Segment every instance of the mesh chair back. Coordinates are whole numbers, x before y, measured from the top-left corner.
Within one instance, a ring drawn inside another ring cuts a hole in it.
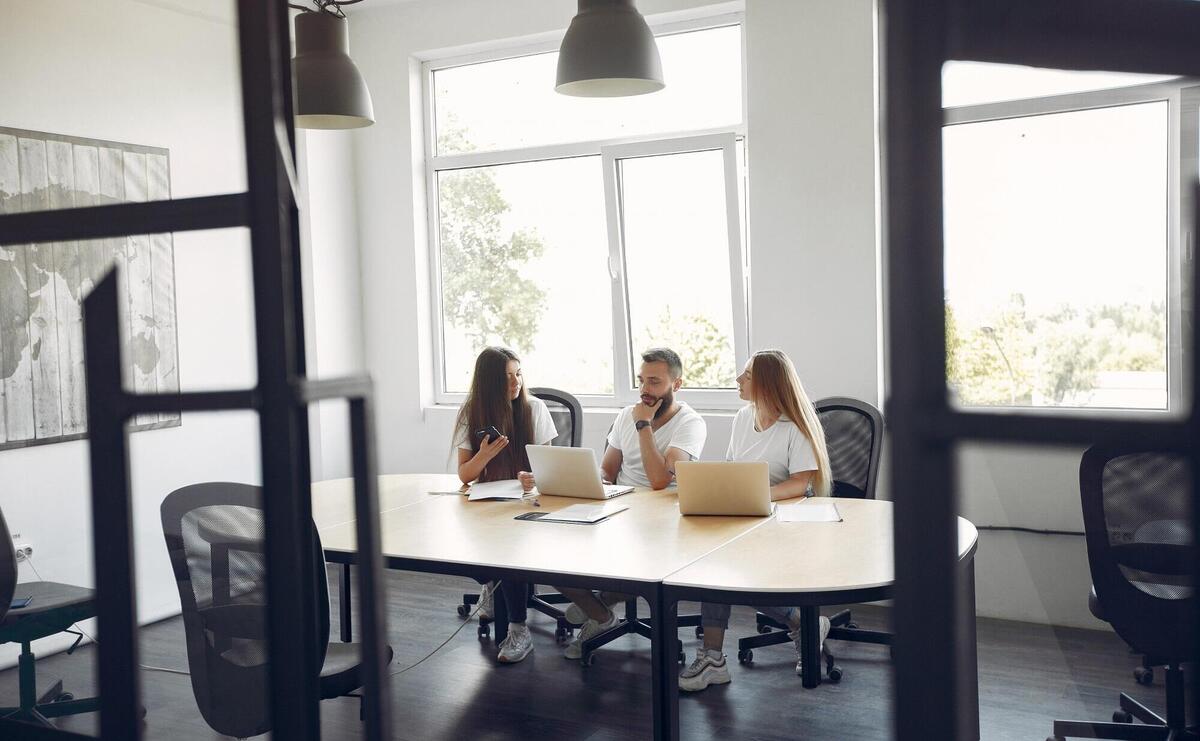
[[[216,481],[185,487],[168,494],[161,507],[163,531],[180,597],[191,680],[196,701],[205,720],[218,733],[243,739],[270,731],[268,693],[267,600],[260,487]],[[329,602],[327,580],[319,538],[315,538],[313,552],[317,574],[319,658],[323,663],[329,635]],[[312,670],[320,673],[320,664]]]
[[[1122,638],[1140,652],[1170,659],[1190,659],[1197,656],[1197,637],[1194,630],[1197,553],[1191,518],[1192,474],[1185,458],[1175,454],[1095,446],[1084,453],[1080,469],[1080,491],[1090,567],[1096,592],[1106,618]]]
[[[531,394],[545,402],[559,434],[552,440],[552,445],[559,446],[580,447],[582,438],[582,427],[583,417],[581,405],[574,396],[566,392],[551,388],[539,387],[530,389]]]
[[[833,397],[817,401],[814,405],[824,430],[833,481],[833,496],[874,499],[876,482],[884,429],[882,415],[874,406],[860,400],[844,397]]]
[[[18,575],[16,557],[13,542],[2,512],[0,512],[0,621],[4,618],[9,610],[15,591]]]

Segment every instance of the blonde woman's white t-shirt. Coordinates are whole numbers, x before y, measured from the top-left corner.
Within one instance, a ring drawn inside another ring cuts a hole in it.
[[[530,395],[529,400],[533,425],[532,443],[540,445],[548,445],[557,437],[558,432],[544,400]],[[457,448],[469,451],[473,451],[472,443],[464,424],[459,424],[456,429],[454,440]]]
[[[808,437],[789,419],[782,417],[764,431],[755,430],[755,414],[753,404],[740,409],[735,417],[726,459],[732,461],[767,461],[769,465],[769,477],[771,486],[779,484],[794,474],[819,469],[814,448]]]

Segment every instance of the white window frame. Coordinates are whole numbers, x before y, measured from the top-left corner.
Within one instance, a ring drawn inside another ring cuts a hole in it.
[[[1200,133],[1200,80],[1176,78],[1163,81],[1114,88],[943,108],[943,127],[948,126],[1158,102],[1168,103],[1167,202],[1166,300],[1167,326],[1167,409],[1048,406],[987,406],[989,411],[1010,409],[1049,416],[1078,415],[1125,416],[1176,415],[1184,411],[1185,371],[1191,361],[1191,348],[1186,346],[1188,333],[1182,331],[1184,306],[1189,305],[1191,264],[1194,258],[1194,215],[1180,207],[1180,193],[1198,179],[1197,147]],[[982,407],[963,405],[968,410]]]
[[[615,395],[622,404],[633,404],[639,397],[633,385],[640,362],[639,349],[632,347],[629,297],[627,292],[624,226],[621,210],[623,197],[619,173],[619,162],[631,159],[707,151],[721,151],[724,165],[724,178],[735,363],[749,356],[749,330],[746,281],[748,270],[741,226],[741,207],[738,187],[737,136],[731,133],[606,146],[601,149],[609,243],[609,269],[613,296],[614,386]],[[687,398],[693,405],[705,408],[720,408],[729,403],[731,393],[736,398],[736,392],[730,389],[686,389]]]
[[[460,405],[466,394],[446,391],[440,253],[440,221],[437,176],[440,171],[534,162],[584,156],[600,156],[603,162],[605,153],[642,151],[659,154],[722,148],[726,153],[726,195],[733,208],[730,221],[731,245],[731,298],[734,302],[735,364],[745,358],[749,344],[748,278],[748,250],[742,226],[745,220],[739,190],[744,174],[738,172],[735,145],[746,138],[745,15],[741,11],[666,23],[650,23],[653,32],[659,36],[737,25],[742,38],[742,81],[741,122],[734,126],[628,137],[444,155],[436,154],[436,115],[432,82],[436,71],[455,67],[557,51],[562,34],[533,43],[503,44],[489,50],[468,54],[427,59],[421,66],[425,195],[428,258],[433,400],[437,405]],[[613,282],[613,344],[614,394],[575,394],[583,407],[608,408],[631,403],[638,397],[625,380],[631,378],[628,322],[623,283],[624,265],[619,246],[620,236],[609,218],[609,275]],[[696,408],[722,410],[741,407],[736,390],[686,389],[683,398]],[[607,192],[609,176],[605,168],[606,210],[613,201]]]

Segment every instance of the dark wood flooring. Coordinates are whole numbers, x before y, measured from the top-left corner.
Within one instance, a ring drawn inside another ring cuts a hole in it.
[[[477,638],[474,624],[467,625],[439,652],[416,668],[393,677],[394,737],[397,741],[536,739],[540,741],[626,741],[650,737],[649,644],[643,639],[627,636],[603,650],[592,668],[562,658],[549,617],[531,616],[536,651],[524,662],[511,666],[495,665],[493,644]],[[681,698],[681,738],[762,741],[781,739],[889,739],[891,671],[886,647],[831,642],[845,675],[842,682],[804,691],[793,669],[795,659],[790,644],[756,650],[752,667],[737,665],[734,638],[754,631],[751,609],[737,608],[726,646],[734,682]],[[1048,736],[1053,718],[1109,719],[1121,690],[1163,712],[1161,670],[1154,686],[1141,687],[1131,678],[1136,659],[1112,633],[980,619],[978,633],[982,737],[990,741],[1027,741]],[[396,653],[393,672],[415,663],[463,625],[453,607],[472,581],[389,571],[390,642]],[[209,730],[196,708],[188,676],[145,670],[142,676],[148,738],[175,741],[223,738]],[[177,617],[142,629],[142,662],[147,665],[187,670],[182,623]],[[67,688],[80,697],[95,694],[94,649],[86,646],[70,656],[59,654],[38,661],[40,677],[62,677]],[[356,739],[359,735],[358,700],[344,698],[321,703],[325,739]],[[16,701],[16,669],[0,672],[0,706]],[[856,620],[865,627],[882,627],[886,616],[880,608],[857,607]],[[95,734],[95,717],[85,715],[59,721],[64,728]],[[680,631],[690,658],[698,644],[689,628]],[[695,612],[695,605],[684,605],[680,613]]]

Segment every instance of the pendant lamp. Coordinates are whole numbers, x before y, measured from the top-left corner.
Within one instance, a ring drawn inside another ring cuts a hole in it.
[[[656,92],[664,87],[660,57],[653,34],[632,0],[578,0],[578,10],[563,39],[560,49],[555,90],[561,94],[584,97],[607,97],[630,96]]]
[[[344,129],[365,127],[374,123],[372,100],[365,81],[349,55],[348,22],[343,15],[320,9],[302,12],[295,17],[296,56],[292,60],[293,82],[295,97],[295,125],[300,128],[319,129]]]

